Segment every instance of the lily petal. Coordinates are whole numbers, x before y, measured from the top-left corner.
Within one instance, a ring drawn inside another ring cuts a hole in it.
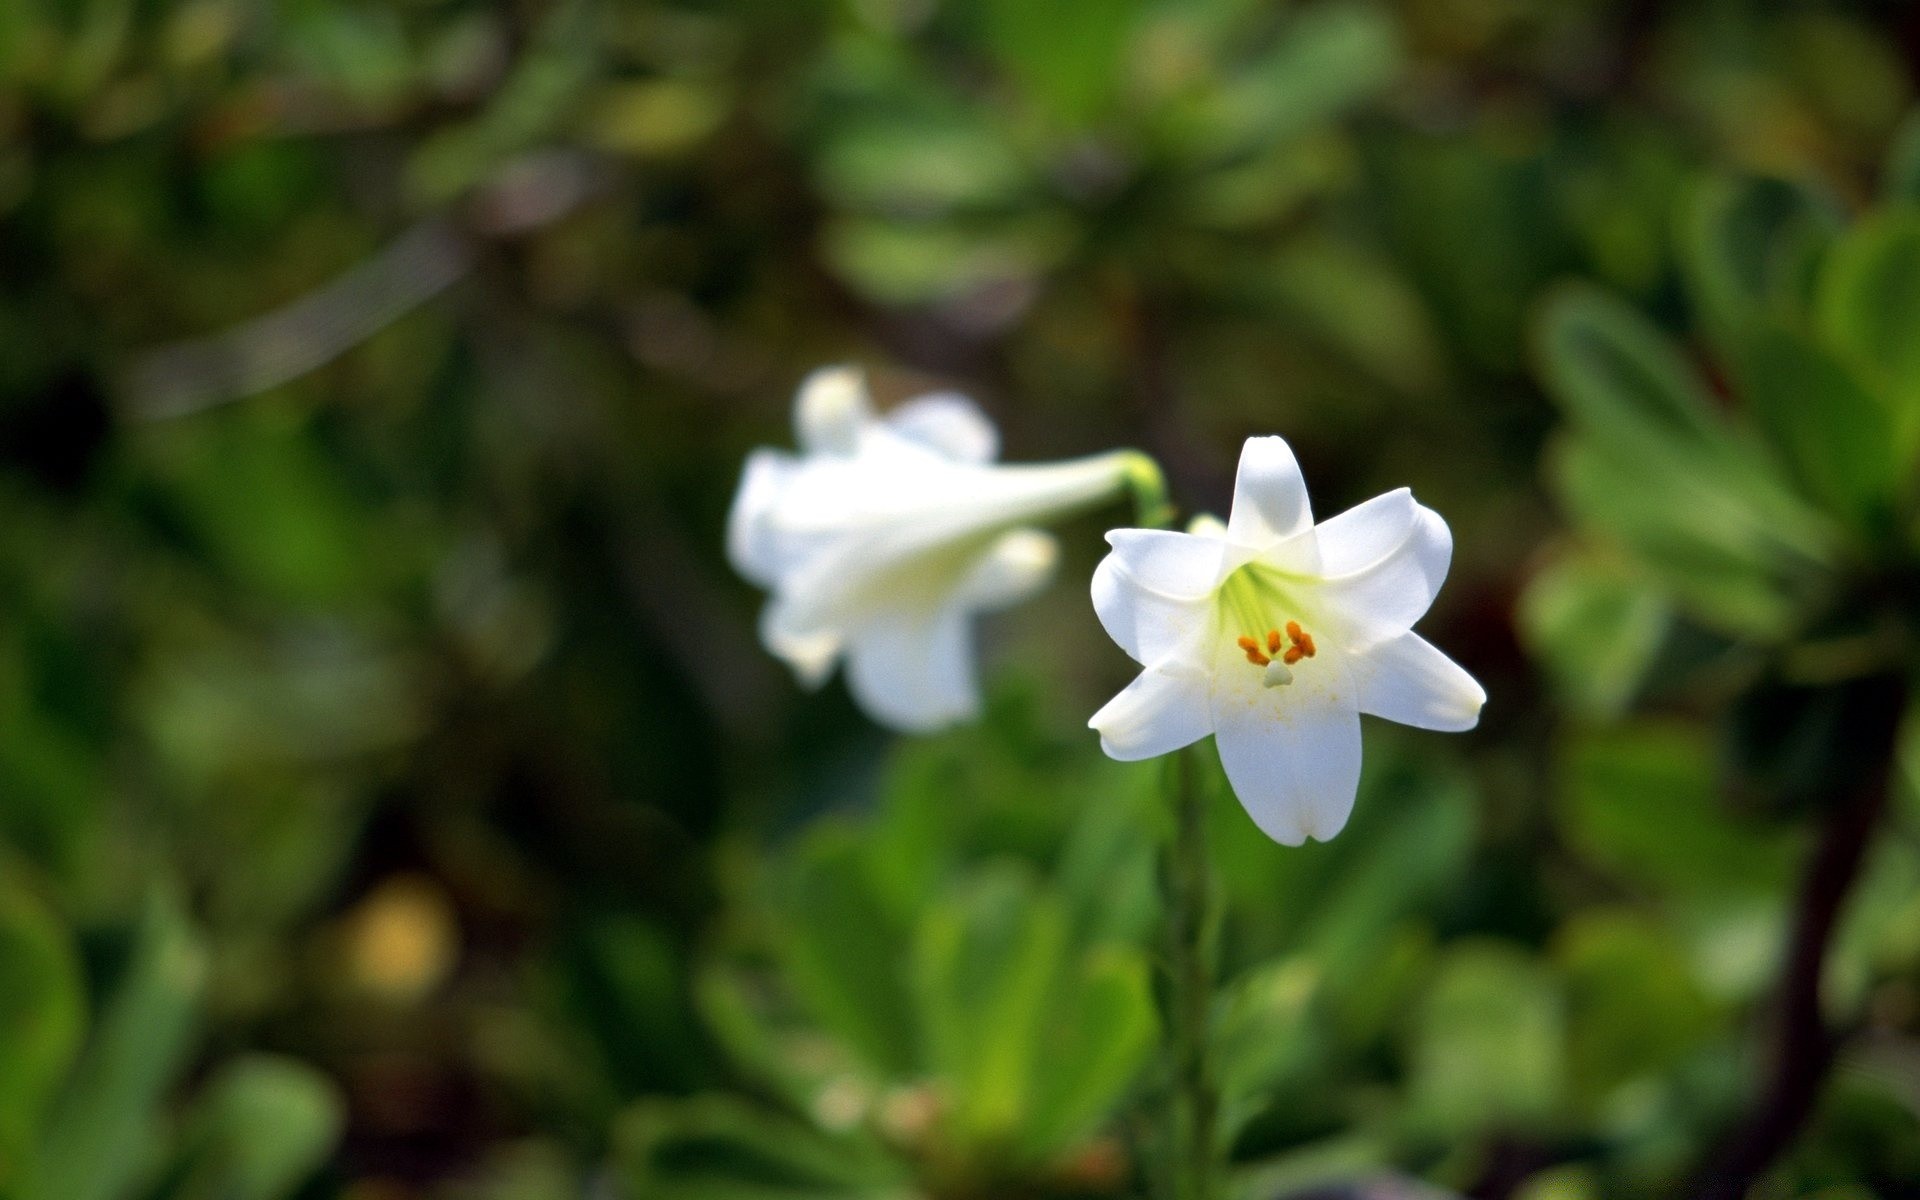
[[[844,645],[843,639],[838,632],[829,629],[804,627],[795,621],[793,607],[781,598],[775,598],[763,607],[759,623],[761,640],[770,653],[788,663],[804,686],[815,690],[824,684]]]
[[[1199,598],[1209,594],[1222,577],[1226,548],[1222,542],[1205,536],[1165,530],[1128,528],[1111,530],[1106,536],[1114,558],[1132,580],[1165,596],[1181,598]]]
[[[1372,565],[1353,574],[1325,579],[1321,586],[1323,605],[1342,614],[1357,636],[1356,650],[1407,630],[1427,611],[1443,582],[1450,564],[1452,541],[1446,522],[1433,511],[1419,505],[1405,541]]]
[[[1410,489],[1402,488],[1371,499],[1315,526],[1322,573],[1328,577],[1355,573],[1375,565],[1407,540],[1418,510]]]
[[[1211,732],[1207,680],[1204,673],[1175,664],[1164,664],[1144,670],[1090,719],[1089,726],[1100,734],[1102,750],[1117,761],[1136,761],[1165,754],[1196,742]]]
[[[1413,727],[1448,732],[1464,731],[1475,727],[1486,698],[1484,690],[1463,668],[1411,630],[1351,656],[1349,670],[1357,688],[1360,711]]]
[[[1215,717],[1216,746],[1229,781],[1246,810],[1262,831],[1283,845],[1298,846],[1310,837],[1328,841],[1344,828],[1355,801],[1361,768],[1361,738],[1358,714],[1340,705],[1306,703],[1267,708],[1257,705],[1218,705]]]
[[[1119,551],[1107,555],[1096,568],[1091,585],[1094,609],[1107,633],[1135,661],[1147,666],[1180,654],[1206,627],[1209,598],[1172,596],[1142,584],[1125,565]]]
[[[1237,544],[1260,547],[1297,535],[1313,524],[1307,491],[1296,458],[1283,437],[1272,436],[1247,439],[1237,469],[1233,502],[1227,525],[1229,539]]]
[[[996,610],[1016,604],[1040,590],[1050,579],[1059,557],[1058,541],[1040,530],[1022,529],[1003,534],[959,586],[956,600],[964,609],[975,612]]]
[[[853,630],[848,645],[848,684],[856,700],[871,717],[905,732],[931,732],[974,716],[980,707],[972,656],[970,621],[955,607],[922,618],[893,613]]]
[[[874,421],[874,415],[863,373],[855,367],[838,366],[818,369],[808,375],[801,385],[796,400],[795,419],[797,444],[809,454],[850,455],[857,449],[861,430]]]
[[[726,534],[727,557],[734,569],[750,581],[766,588],[774,585],[785,560],[776,526],[776,514],[797,470],[797,463],[788,455],[763,448],[750,454],[729,511]]]
[[[944,392],[925,395],[902,403],[887,414],[883,422],[897,434],[934,450],[950,460],[973,463],[987,463],[995,459],[999,449],[999,436],[996,427],[973,400],[957,393]]]

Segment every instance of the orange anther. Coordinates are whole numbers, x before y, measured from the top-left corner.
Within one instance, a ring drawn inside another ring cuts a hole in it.
[[[1303,631],[1297,621],[1290,620],[1286,624],[1286,631],[1290,639],[1297,643],[1303,639]]]
[[[1266,636],[1266,649],[1269,654],[1279,653],[1283,641],[1278,630],[1269,630]]]
[[[1250,653],[1258,650],[1259,645],[1254,638],[1247,636],[1242,636],[1237,639],[1237,645]]]
[[[1305,656],[1305,652],[1301,646],[1293,646],[1286,651],[1283,657],[1284,664],[1291,666],[1299,662],[1301,658]]]
[[[1247,660],[1251,663],[1258,666],[1265,666],[1272,660],[1256,648],[1247,648],[1246,653]]]
[[[1307,657],[1313,657],[1316,653],[1316,648],[1314,640],[1311,634],[1303,634],[1301,645]]]

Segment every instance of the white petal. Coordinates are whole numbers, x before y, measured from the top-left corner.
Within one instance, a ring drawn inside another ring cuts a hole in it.
[[[780,571],[782,557],[775,525],[778,510],[797,468],[793,458],[776,451],[761,449],[749,455],[729,512],[726,540],[729,561],[742,576],[761,586],[772,586]]]
[[[977,715],[979,706],[968,619],[955,608],[929,615],[892,613],[853,630],[848,650],[848,684],[857,703],[874,720],[904,732],[930,732]]]
[[[1125,528],[1109,531],[1105,538],[1113,549],[1112,555],[1130,578],[1142,586],[1171,597],[1196,598],[1210,594],[1220,581],[1226,548],[1219,540],[1192,534],[1161,530]]]
[[[1484,690],[1465,670],[1418,635],[1408,631],[1350,657],[1350,670],[1358,692],[1360,711],[1417,728],[1451,732],[1474,728],[1486,698]]]
[[[855,367],[837,366],[818,369],[807,376],[797,393],[795,417],[797,442],[804,451],[815,454],[850,455],[857,449],[860,431],[874,419],[863,373]]]
[[[1361,740],[1358,714],[1343,706],[1313,702],[1289,703],[1305,697],[1306,670],[1294,686],[1264,691],[1277,700],[1271,705],[1215,705],[1216,743],[1225,772],[1243,806],[1261,830],[1281,844],[1300,845],[1309,837],[1328,841],[1345,826],[1355,799],[1361,767]]]
[[[946,392],[926,395],[902,403],[887,414],[884,423],[901,436],[931,448],[952,460],[979,463],[991,462],[1000,450],[997,428],[973,400],[957,393]]]
[[[1409,489],[1403,488],[1374,498],[1315,526],[1322,573],[1329,576],[1346,575],[1368,568],[1399,547],[1409,536],[1418,508]]]
[[[989,611],[1004,608],[1023,601],[1041,589],[1051,577],[1060,555],[1057,540],[1046,532],[1022,529],[1009,532],[1000,538],[961,583],[956,599],[960,606],[969,611]]]
[[[1452,548],[1451,535],[1443,519],[1429,509],[1419,506],[1407,539],[1373,565],[1350,575],[1326,578],[1320,585],[1321,604],[1338,615],[1350,627],[1351,648],[1357,651],[1374,642],[1405,631],[1427,611],[1444,580],[1449,566]]]
[[[1284,439],[1274,436],[1247,439],[1237,470],[1232,508],[1227,522],[1230,541],[1249,546],[1264,546],[1298,534],[1313,524],[1305,485],[1296,458]]]
[[[1144,670],[1090,719],[1089,726],[1101,734],[1101,747],[1108,756],[1120,761],[1135,761],[1170,753],[1203,738],[1211,731],[1207,681],[1205,673],[1175,664],[1165,664]]]
[[[777,597],[763,607],[759,624],[761,640],[770,653],[788,663],[805,687],[817,688],[825,682],[843,646],[843,639],[837,631],[821,628],[807,628],[795,623],[792,605]]]
[[[1102,624],[1114,641],[1137,663],[1154,664],[1179,655],[1201,637],[1210,618],[1210,597],[1186,598],[1166,595],[1142,584],[1124,567],[1117,551],[1106,556],[1096,568],[1091,583],[1092,603]]]

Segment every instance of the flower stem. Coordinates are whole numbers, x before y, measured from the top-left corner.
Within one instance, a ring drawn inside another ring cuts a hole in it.
[[[1162,874],[1167,924],[1167,985],[1161,998],[1171,1057],[1170,1106],[1168,1128],[1170,1195],[1176,1200],[1214,1200],[1219,1193],[1216,1130],[1219,1098],[1210,1053],[1210,1016],[1216,952],[1216,911],[1206,832],[1206,799],[1191,751],[1169,755],[1167,780],[1174,821]]]
[[[1144,452],[1128,452],[1126,480],[1134,501],[1137,527],[1151,529],[1171,527],[1175,512],[1170,500],[1164,474],[1157,461]]]

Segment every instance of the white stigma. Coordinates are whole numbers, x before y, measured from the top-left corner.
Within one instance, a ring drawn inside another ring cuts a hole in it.
[[[1264,667],[1262,684],[1268,688],[1272,688],[1292,684],[1294,676],[1290,668],[1278,658],[1274,658]]]

